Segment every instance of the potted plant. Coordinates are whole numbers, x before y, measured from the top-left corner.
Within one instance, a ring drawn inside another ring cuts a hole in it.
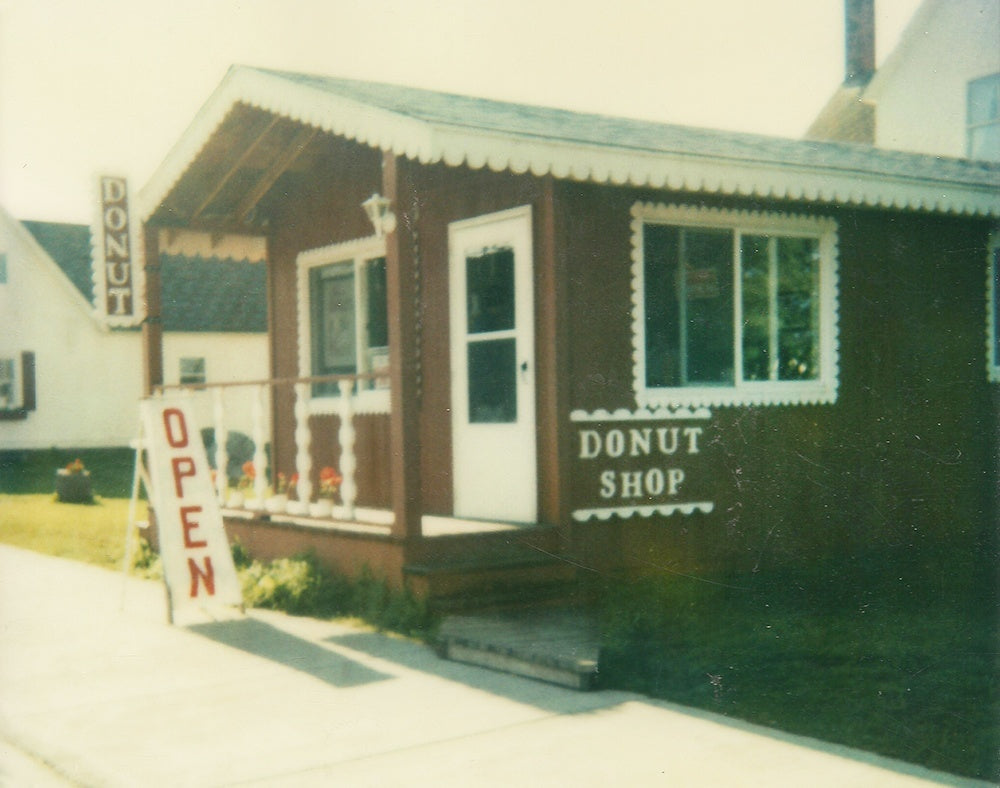
[[[269,497],[265,503],[267,511],[273,513],[283,513],[287,510],[289,502],[289,493],[293,491],[298,479],[297,473],[288,476],[282,472],[278,472],[275,487],[274,494]]]
[[[83,462],[79,458],[56,471],[56,493],[58,501],[68,503],[92,503],[93,501],[90,473],[84,466]]]
[[[319,485],[317,501],[310,504],[309,509],[310,515],[314,517],[329,517],[332,513],[334,498],[343,479],[340,473],[334,468],[327,466],[321,469],[319,476]]]
[[[250,460],[242,464],[242,474],[237,483],[236,491],[231,494],[228,503],[230,507],[239,507],[243,506],[250,509],[261,509],[261,504],[254,496],[254,485],[256,477],[256,468]]]

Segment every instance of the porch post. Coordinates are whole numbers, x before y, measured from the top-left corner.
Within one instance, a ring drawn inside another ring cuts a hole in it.
[[[144,272],[144,292],[146,311],[142,326],[144,395],[148,396],[152,394],[155,387],[164,383],[163,366],[163,341],[161,285],[158,228],[147,224],[143,228]]]
[[[386,237],[386,256],[387,298],[390,312],[389,329],[391,402],[390,428],[392,449],[390,453],[392,507],[394,514],[393,535],[412,541],[421,537],[421,519],[423,511],[420,458],[421,450],[420,425],[418,329],[420,309],[416,286],[418,272],[415,258],[413,233],[404,216],[409,208],[410,191],[404,177],[405,164],[390,152],[383,152],[382,189],[398,218],[397,229]]]

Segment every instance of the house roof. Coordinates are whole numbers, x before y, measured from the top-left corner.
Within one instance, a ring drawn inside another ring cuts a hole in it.
[[[165,331],[188,332],[227,332],[262,333],[267,331],[266,282],[266,266],[241,260],[175,255],[161,255],[161,265],[163,326]],[[94,291],[91,255],[91,230],[85,225],[23,220],[24,226],[88,302],[92,304]]]
[[[211,199],[218,196],[217,213],[226,214],[221,185],[205,199],[206,181],[221,177],[243,195],[244,216],[251,212],[247,197],[260,199],[276,181],[282,158],[273,148],[284,148],[289,164],[314,140],[300,131],[311,128],[425,163],[441,163],[597,182],[701,192],[1000,216],[1000,167],[986,163],[877,150],[865,145],[795,140],[710,130],[481,99],[412,88],[234,65],[140,194],[140,217],[168,222],[189,221],[199,213],[212,214]],[[270,181],[257,176],[268,169],[275,173]]]
[[[164,255],[161,258],[161,293],[163,326],[165,331],[188,332],[233,332],[254,333],[267,332],[266,280],[266,264],[226,259]]]
[[[42,248],[59,267],[70,281],[89,303],[93,303],[93,272],[91,258],[91,240],[90,227],[83,225],[26,220],[21,223],[32,235]]]

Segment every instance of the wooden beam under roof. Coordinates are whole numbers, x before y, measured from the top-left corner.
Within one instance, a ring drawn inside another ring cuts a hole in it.
[[[318,133],[317,128],[305,126],[298,132],[285,150],[280,153],[261,177],[236,208],[235,217],[237,224],[243,223],[260,200],[295,160],[306,148]]]
[[[281,120],[280,116],[275,115],[265,127],[246,148],[243,152],[218,180],[215,185],[192,213],[190,219],[196,221],[259,147],[264,140]]]

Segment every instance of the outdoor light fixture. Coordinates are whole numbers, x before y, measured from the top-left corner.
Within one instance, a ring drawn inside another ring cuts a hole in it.
[[[396,217],[390,207],[390,200],[376,193],[362,203],[363,207],[375,230],[376,237],[381,238],[393,232],[396,227]]]

